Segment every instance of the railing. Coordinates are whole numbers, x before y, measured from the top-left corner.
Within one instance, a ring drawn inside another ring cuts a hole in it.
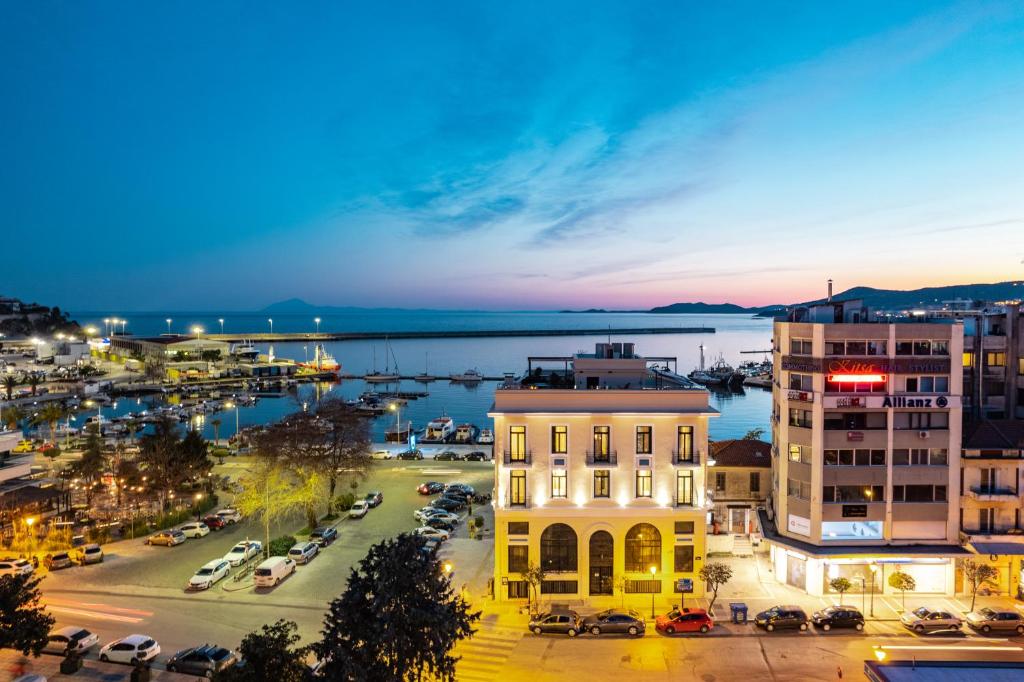
[[[606,465],[613,466],[617,465],[617,451],[610,451],[601,453],[597,452],[589,451],[586,454],[586,466],[595,466]]]
[[[530,507],[530,499],[529,495],[524,495],[514,498],[512,492],[508,491],[506,495],[505,504],[506,507],[517,507],[526,508]]]
[[[512,453],[506,450],[503,454],[503,464],[508,466],[521,465],[525,466],[531,464],[532,460],[532,452],[528,451],[521,453]]]
[[[993,486],[971,486],[970,491],[972,496],[980,498],[983,497],[1011,497],[1016,498],[1019,493],[1014,488]]]
[[[672,464],[679,466],[693,466],[700,465],[700,453],[696,451],[687,453],[685,452],[682,453],[677,450],[673,450],[672,455]]]
[[[971,528],[966,527],[962,529],[963,533],[968,535],[979,536],[1006,535],[1024,535],[1024,529],[1018,528],[1011,525],[1000,524],[987,528],[983,528],[979,527]]]

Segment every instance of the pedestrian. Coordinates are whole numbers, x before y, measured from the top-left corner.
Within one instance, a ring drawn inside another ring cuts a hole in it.
[[[843,680],[843,673],[841,667],[842,666],[837,666],[837,678],[841,680],[842,678]]]

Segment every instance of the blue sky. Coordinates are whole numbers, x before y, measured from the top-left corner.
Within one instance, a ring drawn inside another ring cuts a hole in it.
[[[6,257],[0,292],[79,309],[249,309],[294,296],[319,304],[531,309],[573,306],[641,307],[687,300],[775,303],[818,297],[831,276],[840,289],[862,284],[897,288],[1022,278],[1024,267],[1024,4],[860,2],[850,4],[547,2],[238,3],[21,3],[7,7],[0,29],[0,152],[0,201]]]

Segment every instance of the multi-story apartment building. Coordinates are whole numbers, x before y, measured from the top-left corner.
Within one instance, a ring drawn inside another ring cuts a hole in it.
[[[712,442],[710,448],[713,467],[708,469],[708,484],[713,496],[712,526],[719,532],[747,535],[757,531],[756,510],[766,506],[771,486],[771,443],[759,440],[736,439]]]
[[[848,577],[858,590],[889,591],[887,575],[897,567],[916,578],[918,592],[952,594],[955,587],[955,559],[968,553],[959,544],[959,517],[963,324],[950,320],[932,323],[879,320],[857,300],[797,308],[774,326],[773,445],[773,481],[770,509],[760,519],[770,547],[776,579],[816,594],[828,593],[831,578]]]
[[[527,599],[530,588],[523,575],[531,565],[539,565],[546,574],[540,589],[543,598],[595,600],[618,592],[671,599],[673,592],[692,589],[695,596],[704,592],[696,576],[703,562],[708,499],[703,479],[707,461],[708,420],[719,413],[709,406],[709,392],[666,368],[673,359],[637,357],[631,343],[599,343],[595,353],[556,358],[530,358],[527,373],[498,387],[492,410],[495,438],[495,594],[499,600]],[[556,370],[540,369],[541,364],[558,365]]]

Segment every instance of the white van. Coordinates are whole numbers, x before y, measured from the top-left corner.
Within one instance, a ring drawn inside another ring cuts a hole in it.
[[[280,583],[283,579],[295,571],[296,565],[292,559],[286,557],[276,556],[268,559],[257,566],[254,573],[256,587],[270,587],[275,586]]]

